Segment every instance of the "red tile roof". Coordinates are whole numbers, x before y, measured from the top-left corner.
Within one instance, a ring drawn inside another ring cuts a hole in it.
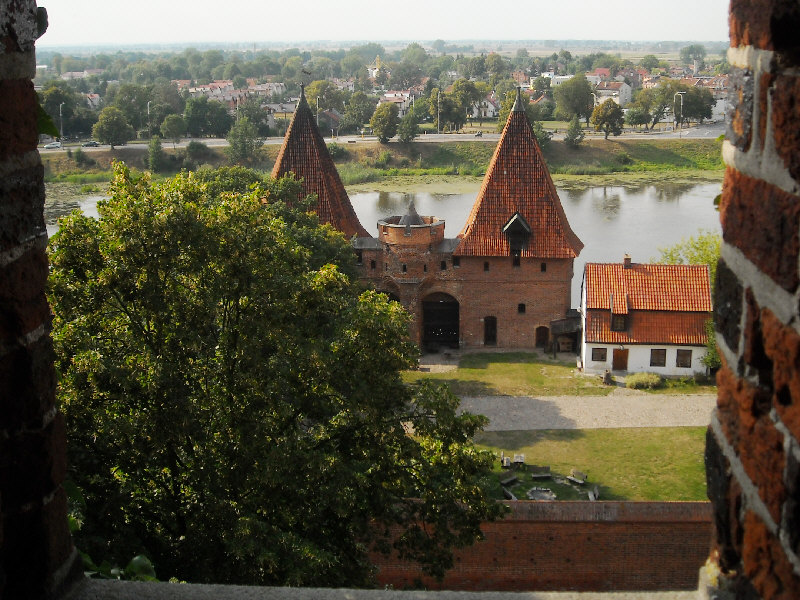
[[[318,200],[316,209],[320,222],[330,224],[349,238],[354,235],[358,237],[371,237],[360,223],[342,183],[326,145],[316,125],[314,118],[303,92],[285,136],[283,143],[271,175],[276,178],[292,172],[302,181],[302,195],[316,194]]]
[[[587,312],[585,338],[587,343],[630,344],[700,345],[705,345],[707,340],[705,324],[711,317],[711,313],[703,312],[640,311],[627,315],[626,331],[611,331],[611,311],[592,310]]]
[[[519,98],[510,114],[495,152],[489,166],[480,192],[464,227],[459,235],[460,241],[453,255],[494,256],[510,256],[509,241],[501,229],[517,211],[531,227],[531,236],[519,256],[543,258],[575,258],[584,246],[570,227],[529,122]]]
[[[618,314],[625,314],[633,310],[656,311],[680,311],[708,313],[712,308],[708,265],[673,265],[632,263],[629,269],[620,263],[606,264],[588,263],[585,265],[584,284],[587,296],[586,309],[603,309]]]

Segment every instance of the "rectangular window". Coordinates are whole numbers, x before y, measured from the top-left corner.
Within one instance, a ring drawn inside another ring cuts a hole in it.
[[[543,261],[540,265],[540,271],[542,272],[546,272],[547,268],[547,264],[544,262]]]
[[[427,264],[424,264],[423,267],[423,271],[426,272],[427,272]]]
[[[440,266],[440,270],[444,271],[445,270],[447,269],[447,265],[446,261],[441,261]]]
[[[513,266],[515,267],[519,267],[520,265],[520,256],[518,255],[514,255],[513,258]]]
[[[402,272],[405,273],[407,272],[407,266],[406,264],[402,264]]]
[[[650,366],[657,367],[666,367],[666,349],[652,349],[650,359]]]
[[[489,270],[489,262],[484,262],[484,264],[483,268],[484,272],[488,272]]]
[[[593,362],[607,362],[607,348],[592,348],[591,358]]]
[[[626,331],[626,315],[612,315],[611,322],[611,331]]]
[[[520,314],[524,314],[526,311],[526,304],[524,303],[519,303],[518,306],[518,313]]]
[[[453,255],[452,260],[453,267],[460,267],[460,257],[458,256],[454,256]]]
[[[362,252],[361,250],[356,250],[357,265],[362,265],[362,261],[363,257]]]
[[[375,270],[376,268],[376,262],[375,260],[371,260],[370,263],[370,269]]]
[[[687,368],[691,368],[692,364],[692,350],[678,349],[677,352],[676,363],[676,367]]]

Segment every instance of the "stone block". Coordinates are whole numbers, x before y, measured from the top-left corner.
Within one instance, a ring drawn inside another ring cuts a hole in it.
[[[729,83],[726,136],[736,148],[743,152],[748,151],[752,141],[755,77],[749,69],[733,68],[729,77]]]
[[[795,74],[782,74],[776,78],[771,92],[772,110],[772,128],[776,150],[790,174],[795,181],[800,181],[800,128],[796,127],[800,119],[800,78]]]
[[[720,259],[718,263],[714,297],[715,301],[715,321],[717,330],[721,333],[727,346],[734,352],[739,351],[740,325],[743,308],[743,289],[736,275],[730,269],[724,260]]]

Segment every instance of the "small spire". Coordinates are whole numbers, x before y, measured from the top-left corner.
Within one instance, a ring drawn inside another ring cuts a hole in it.
[[[304,90],[305,85],[302,83],[300,84],[301,92],[301,98],[303,98],[305,97]]]
[[[521,97],[521,87],[517,87],[517,95],[511,112],[524,112],[524,108]]]

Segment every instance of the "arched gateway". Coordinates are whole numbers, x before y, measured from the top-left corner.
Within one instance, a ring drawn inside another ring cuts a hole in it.
[[[459,348],[459,302],[453,297],[444,293],[433,293],[423,298],[422,305],[422,344],[425,349],[436,350],[443,347]]]

